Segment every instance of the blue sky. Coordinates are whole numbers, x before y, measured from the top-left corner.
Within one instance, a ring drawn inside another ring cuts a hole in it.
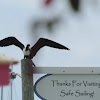
[[[52,8],[45,9],[40,5],[39,0],[24,0],[0,0],[0,39],[2,39],[9,36],[14,36],[17,38],[24,44],[30,43],[32,47],[34,45],[37,40],[41,37],[47,38],[53,40],[66,46],[70,48],[72,50],[70,51],[60,50],[47,47],[42,48],[33,59],[33,60],[36,65],[36,66],[43,67],[99,67],[100,65],[100,45],[99,47],[100,39],[100,12],[99,3],[94,5],[89,1],[94,1],[92,0],[87,0],[87,3],[83,1],[82,2],[81,14],[75,14],[72,12],[68,3],[66,5],[68,6],[65,6],[64,0],[63,1],[63,2],[59,1],[56,6],[55,3]],[[31,24],[31,20],[35,20],[40,18],[43,17],[43,19],[47,18],[49,19],[59,15],[61,16],[61,20],[53,32],[54,35],[48,35],[48,32],[45,30],[40,30],[39,33],[38,37],[35,37],[35,35],[32,35],[30,31]],[[18,48],[14,46],[9,46],[11,47],[0,48],[0,53],[14,58],[18,60],[19,60],[19,64],[14,66],[13,70],[17,73],[21,73],[20,66],[20,60],[23,59],[23,55],[22,51]],[[18,100],[21,100],[21,80],[18,76],[15,81],[14,79],[14,83],[16,86],[16,91],[18,96]],[[4,100],[8,100],[6,98],[6,96]],[[3,95],[7,95],[6,93]],[[13,100],[17,100],[17,97],[16,99]],[[20,88],[20,93],[19,91]]]

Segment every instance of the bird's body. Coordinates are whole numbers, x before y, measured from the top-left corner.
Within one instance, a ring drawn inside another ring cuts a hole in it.
[[[29,58],[29,56],[31,52],[30,44],[27,44],[26,48],[23,48],[24,59],[27,58]]]
[[[26,48],[23,49],[24,58],[28,58],[28,57],[30,54],[30,49],[26,50]]]
[[[23,44],[14,37],[8,37],[6,38],[5,38],[1,40],[0,41],[0,47],[11,46],[9,45],[14,45],[18,47],[22,50],[24,54],[24,58],[27,58],[32,59],[36,54],[42,47],[47,46],[60,49],[70,50],[70,49],[60,44],[48,39],[42,38],[39,39],[34,46],[30,48],[30,46],[28,43],[25,49],[25,46]]]

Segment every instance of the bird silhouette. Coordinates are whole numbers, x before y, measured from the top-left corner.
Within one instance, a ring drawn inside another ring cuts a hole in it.
[[[18,47],[22,50],[24,54],[24,58],[27,58],[32,59],[36,54],[42,47],[47,46],[60,49],[70,50],[70,49],[60,44],[48,39],[42,38],[41,38],[37,41],[35,45],[32,45],[34,46],[30,48],[30,44],[27,44],[26,48],[19,40],[14,37],[8,37],[6,38],[5,38],[1,40],[0,41],[0,47],[11,46],[9,45],[14,45]]]

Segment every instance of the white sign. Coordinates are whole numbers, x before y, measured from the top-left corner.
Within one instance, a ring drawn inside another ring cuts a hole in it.
[[[52,75],[48,74],[44,76],[37,80],[37,81],[34,86],[34,90],[37,96],[43,100],[99,100],[100,98],[100,75]]]

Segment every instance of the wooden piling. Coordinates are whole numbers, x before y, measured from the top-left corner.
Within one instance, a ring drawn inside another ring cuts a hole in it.
[[[34,96],[33,83],[33,66],[32,68],[33,63],[32,60],[28,59],[22,59],[21,62],[21,67],[22,81],[22,100],[34,100]]]

